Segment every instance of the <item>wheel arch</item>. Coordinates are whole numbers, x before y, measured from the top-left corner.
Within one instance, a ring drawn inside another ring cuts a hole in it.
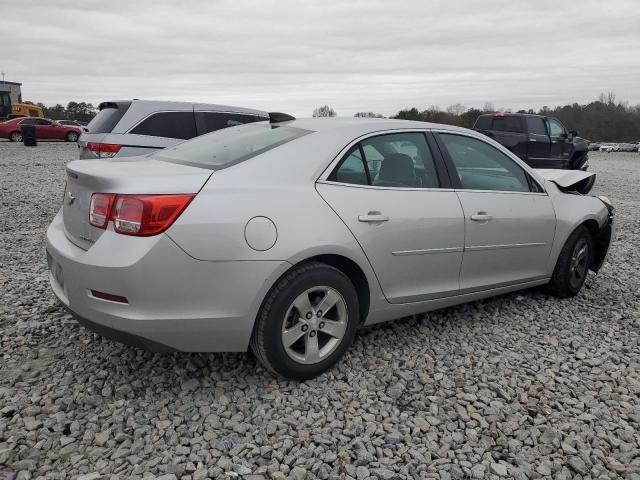
[[[264,303],[274,288],[279,284],[282,279],[294,269],[308,263],[317,262],[329,265],[339,270],[348,277],[354,286],[357,294],[360,313],[360,320],[359,324],[362,325],[366,319],[370,310],[372,296],[370,281],[363,269],[356,261],[342,254],[330,253],[317,253],[313,254],[309,253],[307,256],[288,262],[290,266],[273,281],[261,300],[257,311],[257,315],[262,310]]]
[[[330,265],[339,270],[347,276],[355,287],[357,293],[360,313],[360,324],[364,323],[368,315],[371,301],[371,293],[369,283],[364,272],[357,263],[347,257],[336,254],[320,254],[302,261],[309,262],[316,261]]]

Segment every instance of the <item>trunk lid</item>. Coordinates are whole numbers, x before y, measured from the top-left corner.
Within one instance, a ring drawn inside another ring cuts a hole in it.
[[[72,161],[67,166],[67,185],[63,202],[63,216],[66,236],[75,244],[87,251],[105,231],[89,224],[89,212],[92,193],[145,194],[182,194],[197,193],[206,182],[213,172],[207,169],[165,162],[144,157],[129,157],[120,159],[84,161]]]
[[[595,182],[596,175],[592,172],[577,170],[549,169],[534,169],[535,172],[544,178],[554,183],[563,191],[568,191],[577,192],[583,194],[587,194],[592,188]]]

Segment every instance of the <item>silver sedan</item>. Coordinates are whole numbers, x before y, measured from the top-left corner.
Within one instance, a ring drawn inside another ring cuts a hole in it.
[[[291,379],[308,379],[330,368],[345,353],[358,327],[540,285],[559,298],[578,294],[590,270],[597,271],[604,262],[614,232],[613,209],[606,198],[587,195],[595,176],[585,171],[533,170],[506,149],[479,133],[457,127],[408,121],[376,119],[308,119],[273,123],[261,122],[218,131],[148,156],[114,160],[76,161],[68,164],[63,206],[46,232],[51,286],[59,300],[83,325],[111,339],[157,351],[252,351],[267,370]]]

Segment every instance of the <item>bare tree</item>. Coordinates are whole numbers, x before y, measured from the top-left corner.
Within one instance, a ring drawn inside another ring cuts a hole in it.
[[[354,117],[369,118],[386,118],[381,114],[380,114],[372,112],[358,112],[354,114]]]
[[[448,107],[447,108],[447,113],[457,116],[459,116],[463,114],[467,109],[466,107],[459,103],[457,103]]]
[[[312,116],[315,117],[335,117],[337,116],[337,112],[331,107],[327,105],[325,105],[315,109]]]

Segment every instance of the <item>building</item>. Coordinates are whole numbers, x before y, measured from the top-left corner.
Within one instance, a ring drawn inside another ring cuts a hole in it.
[[[0,92],[9,92],[12,103],[16,104],[17,103],[22,103],[21,83],[16,82],[12,82],[0,80]]]

